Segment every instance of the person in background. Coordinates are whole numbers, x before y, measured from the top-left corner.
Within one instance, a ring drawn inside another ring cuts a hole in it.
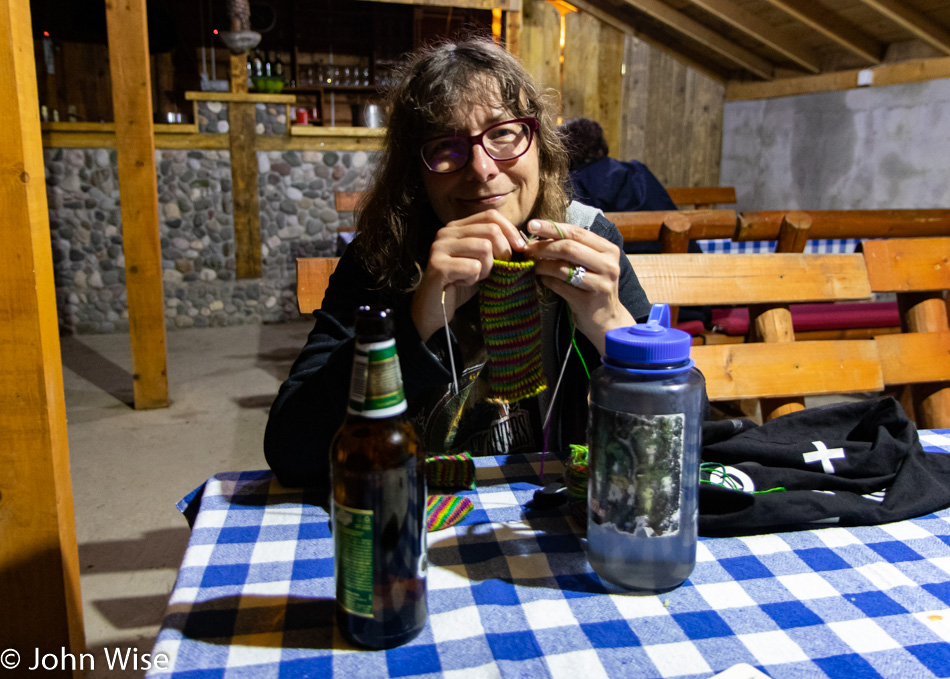
[[[586,443],[588,378],[585,367],[598,365],[607,330],[632,325],[647,316],[651,307],[622,247],[620,232],[597,210],[568,200],[568,159],[557,130],[551,101],[543,97],[519,61],[489,39],[478,38],[426,47],[409,58],[389,96],[391,106],[386,138],[374,181],[356,218],[356,235],[331,277],[312,332],[272,405],[264,438],[265,458],[282,484],[328,487],[328,449],[345,413],[352,363],[355,310],[361,305],[386,305],[394,311],[396,343],[409,410],[427,453],[465,451],[477,455],[546,450],[563,453],[570,443]],[[480,286],[504,260],[531,260],[539,290],[539,346],[548,388],[515,402],[488,402],[471,395],[485,376],[486,345],[479,308]],[[561,370],[564,375],[555,399],[551,396]],[[553,399],[548,431],[542,421]]]
[[[600,124],[590,118],[580,117],[562,124],[558,129],[569,155],[569,162],[572,197],[579,202],[610,212],[677,210],[676,206],[663,186],[646,165],[636,160],[622,161],[609,157],[609,148]],[[711,323],[711,311],[709,307],[680,307],[679,322],[699,320],[708,328]],[[626,242],[623,247],[626,254],[656,254],[660,252],[660,241]],[[696,241],[690,240],[688,248],[689,253],[703,253]]]
[[[676,206],[660,182],[644,164],[636,160],[622,161],[609,157],[609,148],[600,124],[589,118],[576,118],[563,124],[558,128],[569,154],[569,167],[574,199],[607,212],[677,210]]]

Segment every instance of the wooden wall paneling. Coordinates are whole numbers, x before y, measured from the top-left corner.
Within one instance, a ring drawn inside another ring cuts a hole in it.
[[[621,141],[618,149],[611,148],[611,154],[620,160],[643,159],[646,145],[646,130],[648,122],[648,102],[650,47],[645,43],[632,36],[627,35],[624,39],[624,57],[625,73],[623,77],[621,100]]]
[[[155,99],[154,103],[155,109],[159,116],[159,122],[167,122],[167,114],[177,112],[177,104],[175,96],[175,73],[172,52],[153,54],[152,61],[154,65]]]
[[[622,32],[606,23],[600,22],[597,89],[599,93],[598,110],[592,115],[602,126],[609,150],[619,151],[621,146],[621,131],[622,121],[621,102],[623,86],[622,66],[623,62],[625,36]]]
[[[668,57],[672,63],[671,67],[672,75],[667,93],[669,110],[669,120],[672,128],[668,136],[666,149],[667,153],[668,180],[665,185],[676,186],[688,186],[689,168],[692,144],[693,113],[687,102],[687,73],[689,69],[677,60]]]
[[[646,141],[643,157],[639,159],[647,165],[663,185],[678,185],[671,173],[669,157],[675,126],[670,107],[670,98],[671,86],[677,64],[673,58],[657,50],[651,50],[649,66],[648,112]]]
[[[42,654],[68,652],[78,655],[85,650],[77,550],[48,211],[40,129],[36,68],[33,53],[29,0],[0,0],[0,87],[8,99],[0,110],[0,200],[4,217],[0,237],[0,376],[0,575],[4,612],[0,619],[0,636],[4,647],[20,651],[24,668],[29,667],[34,648]]]
[[[109,2],[106,6],[106,15],[115,117],[115,132],[121,204],[121,212],[133,371],[133,394],[136,408],[168,407],[167,357],[165,333],[164,298],[158,214],[158,200],[145,0],[125,0],[121,3]]]
[[[719,186],[722,141],[724,85],[692,69],[687,69],[687,92],[692,94],[688,95],[687,114],[692,121],[689,145],[690,161],[686,186]]]
[[[594,117],[599,109],[598,72],[600,44],[599,44],[601,23],[591,15],[580,12],[570,12],[565,17],[565,36],[562,90],[562,115],[564,120],[585,116]]]
[[[560,18],[558,11],[547,0],[523,0],[520,57],[525,67],[532,75],[539,87],[550,90],[553,97],[559,96],[560,84],[559,44]]]
[[[516,57],[520,57],[521,53],[521,37],[522,15],[522,11],[508,10],[504,12],[504,27],[505,45],[507,50]]]

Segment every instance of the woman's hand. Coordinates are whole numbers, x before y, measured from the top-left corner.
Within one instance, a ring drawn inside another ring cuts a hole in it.
[[[568,302],[574,324],[594,345],[603,354],[605,347],[605,335],[608,330],[635,324],[635,320],[619,300],[620,252],[618,247],[606,239],[578,226],[544,220],[532,219],[528,224],[528,232],[545,240],[531,242],[526,255],[536,261],[535,270],[542,283]],[[567,282],[579,266],[584,268],[585,274],[573,286]]]
[[[478,283],[488,277],[493,265],[493,259],[511,260],[514,251],[523,252],[527,246],[518,229],[505,217],[495,210],[489,210],[447,224],[439,229],[430,250],[428,263],[411,303],[411,315],[421,338],[426,341],[443,325],[442,296],[444,291],[446,316],[451,320],[456,310],[476,294]]]

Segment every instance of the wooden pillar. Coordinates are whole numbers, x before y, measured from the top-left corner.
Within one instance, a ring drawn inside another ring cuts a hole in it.
[[[236,278],[241,279],[261,277],[261,239],[259,219],[258,184],[258,165],[256,153],[256,105],[252,103],[231,101],[229,105],[229,133],[235,237]],[[247,93],[246,54],[230,55],[230,69],[231,91],[237,93]]]
[[[159,231],[157,185],[145,0],[105,0],[114,113],[129,317],[132,361],[134,402],[136,408],[158,408],[168,406],[167,360],[165,330],[163,277]]]
[[[34,649],[60,655],[60,648],[77,655],[85,650],[78,562],[52,259],[29,0],[0,0],[0,87],[7,98],[0,110],[0,200],[4,220],[0,233],[0,442],[0,585],[4,610],[0,618],[0,649],[14,649],[20,654],[21,671],[6,674],[24,677],[23,669],[32,665]]]
[[[913,333],[946,332],[950,326],[948,322],[947,303],[940,292],[910,292],[897,294],[901,314],[903,331]],[[950,426],[950,385],[946,382],[933,382],[922,384],[909,385],[912,410],[908,410],[908,415],[912,412],[918,428],[945,428]],[[908,404],[902,400],[906,411]]]
[[[258,186],[258,165],[255,147],[255,135],[256,116],[254,103],[231,101],[229,105],[229,131],[233,210],[236,256],[236,275],[237,279],[257,278],[261,277],[261,237],[259,219]]]

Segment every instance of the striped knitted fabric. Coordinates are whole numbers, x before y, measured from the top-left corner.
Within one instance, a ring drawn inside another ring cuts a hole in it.
[[[457,455],[444,455],[429,457],[426,461],[426,474],[429,487],[441,487],[475,489],[475,469],[474,462],[470,453],[464,452]]]
[[[473,502],[468,498],[449,495],[429,495],[427,502],[427,532],[432,532],[455,525],[463,519],[473,508]]]
[[[540,309],[535,280],[533,262],[514,262],[495,260],[489,279],[482,282],[480,289],[480,307],[481,325],[488,357],[490,392],[487,400],[494,402],[513,402],[536,395],[548,387],[543,374],[540,341]]]
[[[564,471],[564,478],[568,496],[568,504],[572,515],[581,527],[582,530],[586,529],[587,515],[588,485],[589,476],[588,447],[576,444],[570,444],[571,452]]]

